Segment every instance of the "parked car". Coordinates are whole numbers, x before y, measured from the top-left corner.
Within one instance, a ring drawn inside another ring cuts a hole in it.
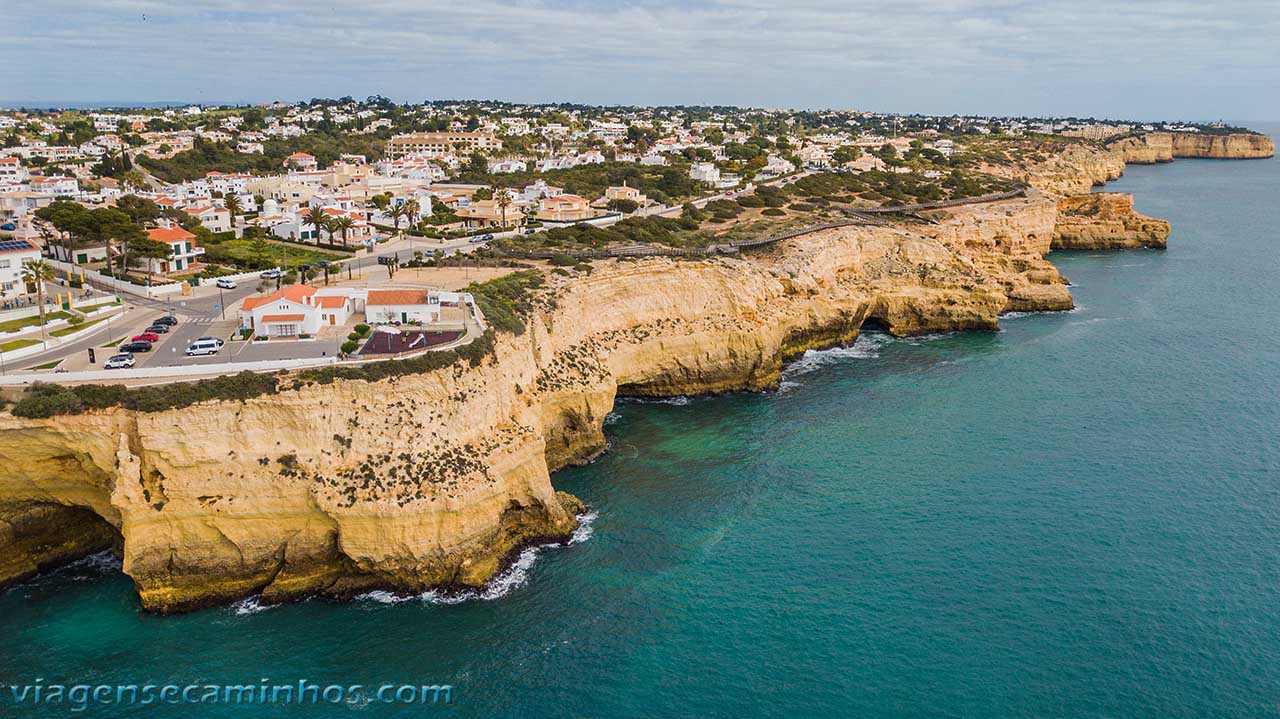
[[[153,343],[158,341],[159,337],[156,333],[148,332],[144,332],[131,338],[131,341],[138,342],[144,342]]]
[[[261,273],[260,277],[263,279],[275,279],[281,277],[283,274],[281,270],[277,269],[270,269]]]
[[[496,238],[492,233],[488,233],[480,237],[481,241],[490,241]]]
[[[147,341],[135,340],[126,343],[120,346],[119,350],[123,353],[150,352],[152,348],[152,343]]]
[[[179,323],[176,317],[170,315],[159,318],[152,323],[154,325],[162,325],[173,326]]]
[[[217,278],[215,283],[218,288],[225,289],[234,289],[238,286],[234,281],[228,278]]]
[[[169,326],[161,324],[155,324],[146,328],[144,332],[159,334],[163,334],[168,333],[171,329]]]
[[[538,231],[534,228],[530,228],[525,230],[524,234],[527,235],[531,235],[536,233]]]
[[[217,338],[209,336],[203,336],[194,341],[196,342],[204,342],[211,341],[216,343],[220,347],[225,344],[224,340]]]
[[[105,369],[109,369],[132,368],[135,363],[134,355],[126,353],[121,353],[112,356],[105,361],[103,367]]]
[[[217,353],[220,348],[217,340],[210,338],[206,339],[197,340],[187,347],[185,354],[189,356],[212,355]]]

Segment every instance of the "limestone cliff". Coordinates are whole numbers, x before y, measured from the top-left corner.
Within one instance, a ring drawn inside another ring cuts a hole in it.
[[[1050,195],[1063,197],[1088,193],[1093,188],[1120,177],[1124,173],[1125,161],[1120,153],[1093,143],[1074,142],[1036,162],[1025,164],[989,163],[982,166],[984,171],[1031,185]]]
[[[1097,193],[1066,198],[1058,202],[1058,213],[1052,243],[1052,249],[1098,249],[1165,248],[1171,228],[1168,222],[1141,215],[1134,210],[1132,194],[1110,193]]]
[[[494,354],[476,367],[464,365],[372,383],[352,380],[305,384],[253,400],[204,402],[179,410],[146,413],[117,409],[35,421],[0,414],[0,460],[10,468],[0,481],[0,583],[21,578],[53,562],[116,543],[146,609],[173,612],[260,592],[268,602],[315,594],[343,597],[375,587],[414,592],[437,585],[475,586],[492,576],[514,547],[571,532],[580,504],[551,488],[550,471],[603,450],[602,421],[619,393],[656,396],[766,388],[777,385],[783,361],[807,349],[852,341],[869,317],[900,335],[963,329],[995,329],[1003,311],[1070,308],[1069,289],[1044,256],[1053,240],[1057,201],[1034,192],[1025,198],[935,212],[935,224],[835,229],[793,238],[762,255],[694,261],[655,260],[599,262],[593,272],[555,278],[521,336],[502,335]]]
[[[1177,158],[1250,159],[1274,157],[1274,142],[1269,136],[1247,133],[1235,133],[1223,135],[1183,132],[1156,132],[1134,137],[1129,137],[1109,144],[1108,148],[1117,153],[1128,164],[1147,164],[1169,162]]]

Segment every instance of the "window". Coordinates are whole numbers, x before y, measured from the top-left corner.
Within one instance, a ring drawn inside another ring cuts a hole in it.
[[[0,269],[7,269],[11,267],[11,259],[0,259]]]

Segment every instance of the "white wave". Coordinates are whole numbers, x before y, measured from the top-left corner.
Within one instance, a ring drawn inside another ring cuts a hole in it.
[[[853,345],[822,350],[809,350],[785,368],[783,374],[783,379],[809,373],[830,365],[841,363],[850,359],[860,359],[875,358],[879,356],[881,348],[896,340],[889,335],[881,333],[869,333],[859,336]]]
[[[105,551],[87,556],[68,565],[67,568],[74,569],[87,569],[100,572],[117,572],[122,571],[122,561],[118,558],[110,551]]]
[[[385,604],[397,604],[414,599],[415,597],[411,595],[401,595],[382,590],[375,590],[363,594],[357,595],[354,600],[361,601],[370,601]]]
[[[365,600],[385,604],[397,604],[413,600],[440,605],[453,605],[475,600],[490,601],[503,597],[527,583],[530,570],[543,550],[578,544],[587,541],[594,533],[593,524],[599,513],[588,511],[578,517],[579,525],[565,543],[555,542],[524,548],[509,566],[479,589],[455,591],[432,589],[416,595],[403,595],[381,590],[372,591],[356,596],[356,600]]]
[[[263,604],[260,600],[260,596],[254,595],[240,600],[231,605],[231,609],[237,616],[246,616],[262,612],[272,608],[276,605]]]
[[[603,425],[607,426],[615,424],[622,418],[617,412],[610,411],[605,417],[603,421]]]
[[[593,523],[598,517],[598,513],[593,511],[588,511],[578,517],[579,521],[579,525],[574,531],[566,544],[570,546],[587,541],[594,533]]]
[[[692,401],[691,397],[683,396],[666,398],[649,398],[643,397],[625,398],[625,401],[643,404],[661,404],[679,406],[684,406],[689,405]]]
[[[999,320],[1015,319],[1032,316],[1046,315],[1067,314],[1076,313],[1086,308],[1081,305],[1077,305],[1072,308],[1067,310],[1022,311],[1017,311],[1005,313],[999,316]]]

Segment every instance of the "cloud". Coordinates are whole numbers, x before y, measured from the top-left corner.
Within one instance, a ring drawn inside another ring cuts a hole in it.
[[[902,0],[895,2],[820,0],[632,0],[468,0],[379,0],[344,4],[293,0],[165,2],[159,0],[44,1],[13,8],[8,19],[13,30],[0,50],[0,64],[25,71],[9,75],[0,94],[12,100],[171,100],[240,101],[379,94],[401,99],[469,98],[616,103],[718,103],[959,113],[1072,114],[1125,117],[1280,117],[1280,100],[1272,97],[1280,72],[1274,38],[1280,35],[1280,3],[1245,0],[1212,4],[1179,0],[1145,1]]]

